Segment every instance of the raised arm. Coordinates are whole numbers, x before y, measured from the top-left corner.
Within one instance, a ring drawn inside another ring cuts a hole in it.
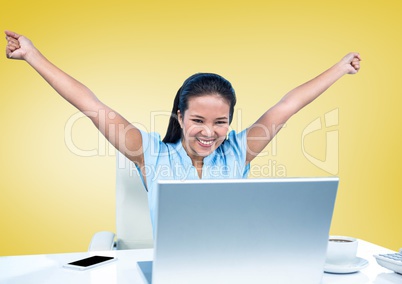
[[[248,150],[246,159],[247,163],[251,162],[267,145],[278,132],[290,117],[296,113],[319,96],[340,78],[346,74],[354,74],[358,72],[360,68],[360,55],[357,53],[349,53],[339,62],[315,78],[295,88],[288,93],[275,105],[263,114],[247,131]]]
[[[7,41],[6,54],[8,58],[24,60],[36,70],[62,97],[90,118],[95,125],[107,139],[110,142],[121,152],[134,162],[140,166],[143,165],[142,141],[140,131],[136,128],[119,114],[101,102],[91,90],[61,70],[44,57],[34,46],[30,40],[23,36],[10,31],[5,32]]]

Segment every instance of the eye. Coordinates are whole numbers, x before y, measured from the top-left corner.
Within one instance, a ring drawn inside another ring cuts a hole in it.
[[[203,122],[203,121],[199,119],[192,119],[192,121],[198,124],[204,123]]]
[[[227,124],[227,121],[217,121],[216,124],[220,125],[224,125]]]

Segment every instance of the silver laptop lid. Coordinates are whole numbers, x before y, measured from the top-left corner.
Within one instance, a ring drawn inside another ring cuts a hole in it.
[[[173,283],[297,283],[320,283],[322,277],[329,231],[339,179],[338,178],[299,178],[183,181],[159,181],[155,240],[155,246],[152,279],[152,284]]]

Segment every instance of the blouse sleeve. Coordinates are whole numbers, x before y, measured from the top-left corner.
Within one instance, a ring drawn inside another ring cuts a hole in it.
[[[244,130],[238,133],[237,133],[233,130],[229,132],[227,140],[225,143],[225,155],[229,155],[233,156],[233,159],[237,160],[240,164],[241,165],[245,165],[241,174],[243,178],[247,178],[250,170],[250,164],[246,165],[247,143],[247,130]]]
[[[146,175],[147,184],[147,188],[150,188],[150,183],[155,177],[155,172],[154,167],[158,162],[159,157],[161,157],[167,150],[166,144],[162,142],[159,134],[155,132],[150,133],[140,130],[142,137],[142,143],[144,158],[144,164]]]

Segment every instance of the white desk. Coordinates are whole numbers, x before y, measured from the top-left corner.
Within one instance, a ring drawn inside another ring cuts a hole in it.
[[[120,284],[143,284],[142,279],[137,270],[136,262],[143,260],[151,260],[153,255],[153,249],[146,249],[144,250],[130,250],[112,251],[92,253],[87,252],[81,253],[73,253],[41,255],[15,256],[0,257],[0,284],[18,284],[29,284],[34,283],[40,284],[55,283],[60,284],[69,283],[80,284],[97,283]],[[393,252],[389,250],[362,240],[359,240],[358,256],[364,258],[369,261],[369,266],[357,273],[340,275],[324,273],[323,277],[322,284],[345,283],[353,284],[374,283],[379,284],[402,283],[402,275],[397,274],[379,266],[372,255],[376,254]],[[63,264],[95,254],[104,255],[108,255],[117,257],[118,261],[87,271],[78,271],[62,268]]]

